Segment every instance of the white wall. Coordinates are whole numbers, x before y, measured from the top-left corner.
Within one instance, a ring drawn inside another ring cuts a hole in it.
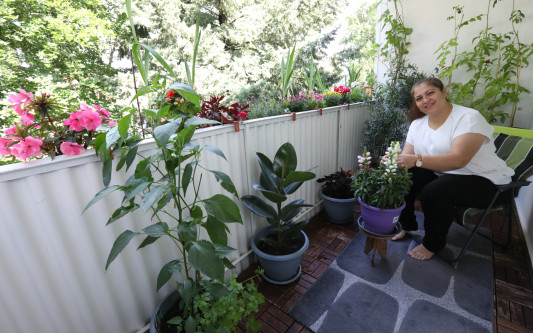
[[[486,13],[488,0],[461,0],[452,2],[439,0],[400,0],[403,6],[404,24],[408,27],[413,28],[413,32],[410,38],[411,43],[408,56],[409,62],[415,65],[421,70],[433,76],[437,63],[437,56],[436,51],[441,44],[454,36],[454,25],[453,20],[449,21],[446,18],[454,14],[453,6],[464,6],[465,19]],[[533,184],[522,190],[517,200],[517,209],[521,222],[530,256],[533,261]],[[490,7],[490,24],[493,33],[504,33],[511,31],[512,27],[509,19],[512,9],[513,1],[499,1],[495,8]],[[517,26],[522,44],[531,44],[533,40],[533,0],[515,0],[515,9],[520,9],[525,15],[525,19]],[[515,116],[514,126],[533,130],[533,94],[522,94],[518,105],[521,109]],[[463,28],[459,36],[459,45],[458,52],[472,50],[472,40],[484,27],[484,20],[469,24]],[[533,93],[533,63],[522,69],[519,83]],[[382,83],[386,67],[378,63],[376,69],[379,79]],[[383,41],[384,37],[378,25],[378,44]],[[461,80],[461,74],[458,70],[454,74],[454,81]],[[531,56],[529,62],[533,62]]]

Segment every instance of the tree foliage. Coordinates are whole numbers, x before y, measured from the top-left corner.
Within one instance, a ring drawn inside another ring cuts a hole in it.
[[[74,102],[83,101],[89,104],[109,105],[114,99],[117,70],[111,66],[114,50],[121,46],[126,30],[122,27],[126,17],[123,12],[123,5],[101,0],[50,0],[46,1],[24,0],[5,0],[0,3],[0,78],[0,101],[4,102],[9,94],[21,88],[27,91],[52,93],[65,102]],[[10,109],[4,106],[1,117],[6,118]]]
[[[135,22],[148,28],[149,36],[141,41],[157,49],[174,69],[180,79],[187,81],[183,61],[187,60],[190,65],[192,58],[196,16],[200,12],[200,24],[202,33],[196,66],[196,90],[204,97],[211,95],[228,95],[233,96],[240,90],[258,83],[271,87],[278,83],[281,59],[292,45],[297,45],[296,50],[304,48],[311,42],[307,38],[335,20],[339,9],[345,6],[347,0],[335,0],[331,1],[313,0],[292,1],[286,0],[259,0],[205,1],[193,0],[184,2],[175,0],[161,1],[142,0],[133,2]]]

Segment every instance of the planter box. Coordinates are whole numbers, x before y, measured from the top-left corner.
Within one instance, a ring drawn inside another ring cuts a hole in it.
[[[0,249],[2,301],[0,305],[0,332],[134,332],[145,326],[157,303],[172,290],[170,285],[155,294],[157,274],[162,266],[173,258],[175,249],[172,245],[161,242],[138,251],[134,240],[105,272],[104,268],[108,254],[116,237],[126,229],[137,230],[148,225],[150,218],[139,213],[124,218],[106,227],[105,223],[122,199],[117,191],[99,202],[82,215],[83,209],[95,194],[103,188],[101,177],[101,163],[91,150],[78,157],[59,156],[52,161],[48,159],[0,167],[1,218]],[[210,144],[219,147],[229,159],[227,163],[206,152],[203,159],[209,165],[230,175],[240,196],[254,192],[251,185],[258,180],[260,171],[254,154],[258,151],[272,157],[282,143],[290,141],[297,150],[299,167],[303,170],[318,166],[314,171],[319,175],[329,174],[341,168],[354,169],[357,155],[361,153],[362,129],[369,113],[362,103],[323,109],[322,116],[319,111],[310,111],[287,115],[244,121],[237,132],[232,124],[198,130],[193,139],[201,145]],[[237,249],[229,259],[239,262],[234,273],[238,273],[249,266],[251,257],[247,256],[252,235],[267,223],[254,216],[241,204],[244,225],[232,224],[229,245]],[[312,180],[303,185],[290,200],[301,198],[316,206],[305,214],[308,218],[320,211],[319,184]],[[205,176],[201,196],[206,197],[214,195],[220,188],[210,174]],[[155,149],[155,143],[150,138],[140,145],[139,152]],[[122,183],[130,173],[113,174],[111,185]]]

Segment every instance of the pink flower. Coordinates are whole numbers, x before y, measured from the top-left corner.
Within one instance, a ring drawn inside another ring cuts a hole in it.
[[[13,128],[7,129],[3,132],[7,135],[8,134],[17,134],[18,132],[17,127],[15,126],[11,127]]]
[[[118,123],[111,121],[110,121],[106,124],[111,127],[119,125],[118,124]]]
[[[25,161],[29,158],[43,155],[40,150],[40,146],[42,145],[42,140],[30,136],[23,139],[19,143],[12,145],[12,154],[18,158]]]
[[[33,101],[33,95],[31,92],[29,93],[22,89],[18,89],[19,93],[20,94],[14,95],[16,94],[11,94],[8,98],[8,102],[16,104],[11,107],[16,110],[19,115],[22,110],[20,105],[28,106],[31,102],[32,99]]]
[[[82,121],[83,127],[90,131],[91,130],[96,130],[102,123],[102,118],[101,118],[99,113],[94,111],[85,111],[83,115]]]
[[[68,119],[63,122],[64,125],[70,125],[69,130],[79,131],[78,132],[83,130],[83,126],[82,119],[84,114],[83,111],[76,111],[78,112],[73,112]]]
[[[14,141],[7,138],[0,138],[0,154],[6,156],[7,156],[12,154],[11,149],[12,151],[12,147],[11,147]]]
[[[74,155],[78,155],[86,149],[81,145],[75,143],[69,142],[62,142],[60,146],[60,150],[66,155],[72,156]]]
[[[20,93],[16,95],[12,93],[8,98],[8,102],[15,103],[11,107],[20,115],[24,124],[28,125],[33,124],[34,115],[29,112],[29,111],[22,108],[24,106],[28,106],[33,99],[33,95],[31,92],[29,93],[22,89],[17,89]]]
[[[97,105],[93,105],[93,109],[97,111],[103,119],[108,119],[110,115],[110,112],[103,108]]]
[[[22,124],[27,125],[25,126],[30,125],[34,123],[34,116],[32,113],[28,112],[21,114]]]

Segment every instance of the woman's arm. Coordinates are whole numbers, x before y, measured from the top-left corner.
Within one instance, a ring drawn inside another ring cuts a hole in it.
[[[422,158],[423,163],[422,167],[430,170],[439,171],[446,171],[459,169],[467,165],[483,144],[485,138],[482,134],[474,133],[466,133],[455,138],[452,142],[449,153],[438,155],[423,155]],[[408,167],[409,168],[414,167],[417,160],[417,155],[414,154],[414,147],[406,142],[402,153],[397,160],[400,164]]]

